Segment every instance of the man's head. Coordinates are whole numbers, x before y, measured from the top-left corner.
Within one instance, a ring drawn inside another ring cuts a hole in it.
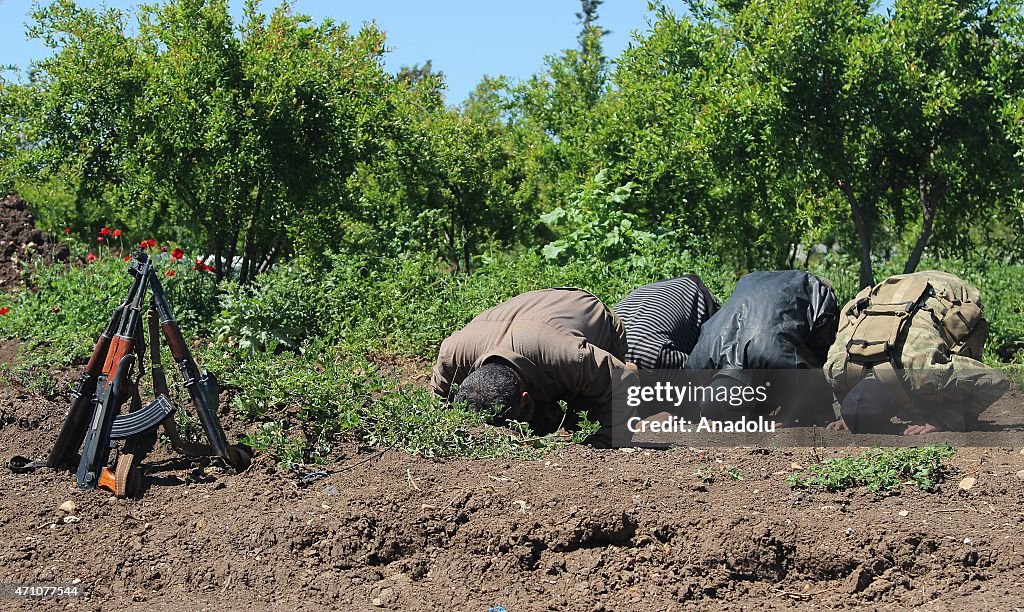
[[[897,399],[885,383],[876,379],[872,376],[868,376],[856,384],[842,401],[840,411],[843,420],[852,433],[871,433],[886,434],[895,433],[896,428],[891,420],[896,413]]]
[[[454,399],[458,402],[465,402],[469,408],[481,413],[496,415],[494,420],[499,422],[512,420],[519,421],[528,421],[532,416],[532,404],[521,377],[516,370],[506,363],[499,361],[486,363],[469,374],[462,383]]]

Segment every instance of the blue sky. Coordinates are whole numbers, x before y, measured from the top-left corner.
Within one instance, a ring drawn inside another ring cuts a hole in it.
[[[296,11],[310,15],[318,22],[327,16],[356,26],[373,19],[387,34],[392,52],[385,58],[388,70],[433,60],[432,67],[445,73],[448,86],[447,101],[451,104],[460,103],[484,75],[505,75],[523,80],[543,68],[543,57],[577,45],[578,26],[574,14],[580,10],[580,0],[519,0],[515,2],[498,2],[485,0],[399,1],[393,0],[355,1],[297,0]],[[32,4],[31,0],[0,0],[0,63],[26,68],[31,60],[43,58],[48,50],[37,41],[26,40],[25,27]],[[606,0],[599,8],[599,24],[613,32],[605,38],[605,55],[613,59],[628,45],[633,30],[646,30],[648,17],[647,0]],[[126,0],[106,0],[105,6],[127,9],[139,3]],[[230,0],[235,16],[241,13],[242,0]],[[78,0],[81,6],[99,7],[100,1]],[[278,3],[264,0],[263,7],[268,12]],[[668,2],[680,11],[680,3]]]

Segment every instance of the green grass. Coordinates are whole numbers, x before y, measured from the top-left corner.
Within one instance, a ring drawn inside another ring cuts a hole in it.
[[[190,257],[179,263],[160,258],[157,270],[175,269],[173,277],[161,277],[183,332],[201,365],[215,373],[232,393],[232,409],[251,423],[250,445],[272,452],[283,464],[318,463],[328,459],[340,440],[355,440],[377,447],[395,447],[429,457],[529,455],[574,439],[483,426],[480,416],[440,402],[419,383],[403,383],[401,375],[382,365],[395,359],[425,374],[442,340],[481,311],[523,291],[545,287],[576,286],[590,290],[611,305],[640,284],[686,273],[698,273],[718,298],[728,297],[736,276],[712,260],[663,250],[656,245],[634,257],[610,262],[575,259],[556,265],[529,251],[496,256],[472,274],[451,274],[427,257],[379,258],[342,254],[295,258],[245,287],[226,282],[216,286],[212,275],[192,271]],[[33,271],[28,281],[37,290],[0,293],[0,306],[11,310],[0,318],[0,338],[20,340],[17,362],[0,375],[44,395],[55,394],[54,369],[82,366],[95,340],[130,284],[125,262],[105,250],[96,261],[85,265],[57,265]],[[1014,269],[977,268],[972,279],[982,285],[995,338],[1007,342],[1024,340],[1024,328],[1013,305],[1020,301]],[[836,267],[840,299],[849,288],[848,268]]]
[[[571,435],[534,436],[525,426],[511,429],[485,426],[480,415],[441,402],[421,384],[402,383],[402,373],[380,365],[395,357],[425,373],[443,339],[481,311],[525,290],[568,285],[585,287],[612,304],[635,286],[675,274],[698,272],[722,296],[732,281],[714,262],[685,255],[650,252],[624,262],[573,261],[559,266],[527,252],[495,259],[472,275],[452,275],[427,258],[381,259],[343,255],[297,258],[243,287],[228,282],[215,286],[211,275],[192,271],[190,262],[159,261],[158,270],[175,269],[173,277],[161,277],[184,334],[201,366],[213,371],[232,394],[232,410],[253,425],[246,443],[271,453],[284,465],[326,462],[340,441],[353,439],[372,446],[398,448],[427,457],[535,456],[549,449],[582,441],[594,428],[589,422]],[[54,266],[33,271],[29,282],[39,290],[0,294],[0,306],[11,308],[0,320],[0,338],[21,338],[18,360],[4,375],[21,385],[50,396],[54,391],[53,368],[80,367],[91,352],[93,343],[130,284],[125,261],[103,250],[97,260],[86,265]]]
[[[942,460],[954,454],[954,450],[947,446],[937,447],[873,449],[855,457],[848,457],[824,459],[801,472],[791,474],[786,480],[792,488],[812,488],[837,491],[866,485],[872,491],[892,490],[906,482],[912,482],[923,490],[930,490],[943,479],[945,470]]]

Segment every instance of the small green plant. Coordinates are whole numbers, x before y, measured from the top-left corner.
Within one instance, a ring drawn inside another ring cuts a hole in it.
[[[576,428],[571,435],[571,441],[576,444],[582,444],[590,436],[596,433],[600,428],[600,422],[589,420],[587,411],[578,411],[577,416]]]
[[[738,480],[743,480],[742,474],[738,468],[734,467],[730,467],[725,470],[726,475],[733,480],[740,481]]]
[[[289,438],[284,431],[280,423],[267,422],[262,423],[255,434],[243,437],[240,441],[257,450],[271,450],[275,455],[280,466],[286,470],[303,463],[302,443]]]
[[[935,447],[873,449],[854,457],[828,458],[811,465],[804,471],[791,474],[786,481],[793,488],[818,488],[835,491],[866,485],[872,491],[890,490],[909,480],[923,490],[929,490],[944,477],[943,459],[954,454],[954,450],[948,446]]]

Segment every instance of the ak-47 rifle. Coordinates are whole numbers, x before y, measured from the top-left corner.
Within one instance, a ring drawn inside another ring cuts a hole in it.
[[[99,483],[109,459],[114,421],[121,407],[129,398],[131,385],[130,376],[132,367],[135,363],[137,342],[141,342],[141,310],[152,269],[152,264],[143,252],[140,257],[133,258],[129,273],[134,276],[134,281],[122,309],[116,332],[110,341],[102,371],[97,380],[93,404],[94,408],[91,422],[85,434],[82,455],[76,475],[79,488],[95,488]]]
[[[215,376],[199,370],[174,319],[161,285],[145,252],[140,250],[134,254],[129,271],[134,280],[126,298],[114,311],[112,318],[94,346],[93,353],[72,395],[72,404],[53,448],[45,462],[32,462],[21,457],[12,458],[9,466],[16,471],[26,471],[39,467],[62,468],[77,463],[76,479],[79,487],[89,489],[99,486],[123,496],[134,494],[138,480],[137,457],[145,452],[146,439],[155,440],[156,427],[162,424],[176,450],[191,456],[217,455],[238,471],[247,469],[252,451],[243,445],[228,445],[216,413],[219,390]],[[188,443],[181,439],[174,421],[174,411],[160,357],[160,328],[167,342],[209,440],[209,445]],[[156,399],[145,407],[141,406],[137,381],[131,381],[132,368],[144,353],[141,314],[147,287],[153,292],[147,314],[150,341],[150,367]],[[136,410],[120,415],[121,407],[132,397]],[[107,466],[113,449],[118,451],[115,469]],[[82,453],[79,460],[76,453],[81,445]],[[119,439],[124,441],[123,447],[118,446]]]
[[[226,443],[224,433],[216,413],[219,402],[219,386],[215,377],[205,370],[200,371],[190,352],[173,316],[159,280],[154,275],[151,279],[153,308],[159,318],[160,327],[192,401],[207,436],[211,452],[200,446],[202,453],[219,456],[235,469],[241,471],[247,468],[251,458],[248,449],[238,445],[230,446]],[[185,452],[179,437],[176,446]],[[175,429],[172,436],[172,444],[177,436]],[[162,368],[158,376],[163,377]],[[165,377],[162,385],[166,385]]]
[[[123,303],[115,309],[107,326],[98,339],[85,369],[81,374],[78,384],[71,394],[72,400],[71,407],[66,417],[57,440],[45,463],[46,467],[58,468],[77,463],[77,452],[81,445],[86,432],[87,423],[92,412],[92,406],[99,376],[103,373],[103,367],[111,340],[118,326],[125,304]]]

